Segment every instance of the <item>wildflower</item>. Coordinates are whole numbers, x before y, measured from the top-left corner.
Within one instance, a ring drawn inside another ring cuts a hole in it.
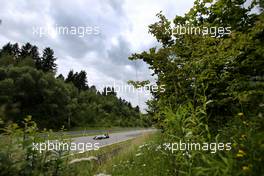
[[[247,136],[244,134],[242,134],[241,137],[244,138]]]
[[[139,147],[140,149],[144,147],[144,145],[140,145]]]
[[[142,145],[139,146],[140,149],[148,145],[149,144],[144,144]]]
[[[112,176],[107,174],[102,173],[100,173],[93,176]]]
[[[247,154],[242,150],[240,148],[236,156],[239,158],[239,157],[243,157]]]
[[[137,157],[143,154],[141,153],[137,153],[136,156]]]
[[[246,139],[246,135],[244,134],[242,134],[240,139],[243,140],[244,139],[245,140]]]
[[[242,150],[240,148],[239,153],[240,153],[244,155],[247,154]]]
[[[249,126],[249,123],[245,121],[243,121],[243,124],[247,126]]]
[[[238,157],[243,157],[243,155],[239,153],[235,156],[237,157],[240,158]]]
[[[242,169],[244,171],[249,171],[249,167],[247,166],[243,166]]]
[[[245,115],[241,112],[237,114],[239,115],[237,116],[241,116]]]

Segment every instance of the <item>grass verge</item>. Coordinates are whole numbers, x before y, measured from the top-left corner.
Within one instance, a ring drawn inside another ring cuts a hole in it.
[[[81,161],[76,163],[70,164],[70,168],[73,173],[81,176],[83,175],[88,176],[97,174],[102,173],[107,173],[110,169],[112,167],[119,161],[120,161],[127,157],[128,154],[131,154],[135,152],[138,147],[144,143],[152,138],[153,138],[154,134],[152,133],[146,133],[136,138],[125,141],[115,144],[100,148],[100,150],[94,151],[89,151],[84,153],[78,154],[73,155],[68,157],[69,162],[76,160],[77,160]],[[88,160],[90,161],[84,160],[92,157],[96,157],[96,160]]]

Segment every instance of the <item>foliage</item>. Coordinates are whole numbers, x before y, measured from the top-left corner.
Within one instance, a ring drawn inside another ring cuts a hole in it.
[[[146,62],[158,77],[157,85],[165,85],[166,92],[158,92],[153,94],[154,98],[152,104],[156,104],[156,111],[161,112],[163,107],[169,107],[176,109],[183,104],[188,102],[192,102],[195,108],[203,104],[199,100],[199,95],[205,95],[210,103],[207,107],[208,120],[212,129],[219,128],[232,118],[233,115],[242,112],[249,118],[264,112],[260,110],[264,99],[263,88],[264,61],[263,54],[263,29],[264,13],[256,14],[249,13],[253,6],[246,9],[241,5],[245,1],[236,1],[232,3],[226,0],[221,0],[214,3],[210,3],[212,1],[196,1],[194,7],[184,17],[176,16],[173,22],[174,28],[169,20],[161,13],[157,15],[160,20],[156,23],[150,25],[150,33],[153,34],[162,45],[162,47],[155,47],[141,53],[134,54],[129,58],[132,60],[141,59]],[[224,26],[230,26],[232,29],[231,35],[222,36],[218,34],[214,37],[203,35],[188,34],[182,35],[169,32],[174,30],[179,25],[185,25],[197,27]],[[156,119],[163,121],[162,115]],[[210,7],[205,6],[206,2],[210,4]],[[224,12],[219,9],[226,9]]]
[[[18,44],[17,43],[13,44],[9,43],[5,45],[1,48],[0,55],[1,59],[0,62],[0,66],[20,66],[18,67],[28,66],[36,68],[45,72],[56,72],[56,62],[55,64],[56,59],[54,56],[54,51],[50,48],[46,48],[43,50],[43,54],[44,55],[40,56],[37,46],[34,46],[29,43],[27,43],[20,48]]]
[[[141,175],[145,176],[154,175],[187,175],[192,176],[217,175],[259,175],[264,172],[262,165],[263,161],[264,148],[263,143],[263,137],[264,133],[262,129],[263,125],[263,121],[261,117],[258,117],[250,121],[245,119],[244,114],[237,114],[235,118],[231,121],[216,135],[212,135],[208,129],[206,121],[206,115],[203,109],[196,110],[194,111],[192,103],[181,106],[175,113],[170,109],[164,110],[166,122],[168,129],[167,133],[157,133],[155,138],[147,141],[132,152],[126,153],[126,155],[110,164],[112,165],[105,172],[112,175]],[[179,143],[179,141],[187,143],[195,142],[196,143],[232,143],[232,149],[229,151],[218,150],[214,153],[203,150],[174,150],[174,152],[165,146],[169,144],[171,148],[173,143]]]
[[[112,126],[146,126],[150,125],[148,119],[140,113],[139,107],[132,107],[131,103],[117,97],[114,89],[107,86],[101,94],[94,86],[88,86],[87,75],[86,71],[75,72],[71,70],[65,79],[62,74],[55,77],[56,67],[54,53],[52,49],[48,48],[44,49],[42,56],[39,55],[38,48],[28,43],[19,48],[18,44],[13,44],[7,43],[0,51],[0,101],[1,115],[5,123],[12,121],[21,125],[22,119],[28,115],[31,115],[40,128],[47,128],[58,129],[62,126],[69,128],[80,126],[103,126],[107,127]]]
[[[5,132],[0,135],[1,140],[0,145],[0,171],[1,169],[0,175],[7,176],[5,175],[10,175],[14,176],[19,175],[39,175],[48,176],[71,175],[70,169],[68,166],[68,161],[62,158],[70,153],[69,151],[61,150],[62,149],[49,151],[47,150],[41,152],[41,153],[33,148],[33,143],[39,143],[44,142],[55,136],[52,132],[43,131],[42,137],[37,131],[38,129],[36,123],[32,121],[30,116],[25,118],[23,122],[23,127],[19,127],[18,124],[12,123],[8,125],[2,130]],[[65,141],[65,136],[59,135],[55,137],[60,141]]]
[[[154,99],[148,102],[149,112],[153,115],[158,127],[164,132],[161,138],[162,143],[182,141],[188,142],[192,141],[200,143],[207,142],[207,143],[228,142],[232,143],[232,151],[219,151],[214,154],[202,151],[178,151],[172,155],[170,151],[163,151],[157,152],[156,150],[146,151],[145,163],[151,165],[147,168],[159,168],[159,164],[166,160],[170,160],[173,164],[167,164],[161,172],[165,175],[259,175],[264,173],[262,166],[264,149],[262,136],[264,127],[263,120],[264,86],[263,81],[264,69],[264,50],[263,46],[264,32],[264,23],[263,4],[259,1],[253,1],[247,7],[244,0],[240,1],[218,0],[219,1],[196,0],[192,9],[183,16],[176,16],[173,21],[169,21],[162,13],[157,14],[159,21],[149,26],[149,32],[156,38],[160,45],[143,52],[133,54],[129,59],[134,60],[141,59],[147,63],[157,77],[157,85],[165,85],[166,91],[153,93]],[[187,27],[207,28],[214,27],[231,27],[231,35],[222,35],[217,31],[214,36],[199,34],[182,34],[174,32],[179,25]],[[145,169],[138,165],[134,165],[132,170]],[[155,158],[159,158],[162,161],[152,162]],[[258,9],[260,13],[254,13],[254,8]],[[121,171],[119,175],[124,175],[124,171]],[[155,174],[150,171],[147,175]]]

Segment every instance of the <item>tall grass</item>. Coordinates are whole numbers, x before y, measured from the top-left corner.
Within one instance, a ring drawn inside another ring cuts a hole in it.
[[[14,123],[9,124],[5,128],[1,129],[2,133],[0,135],[0,175],[7,176],[25,175],[48,176],[91,176],[104,171],[111,166],[114,157],[117,159],[123,153],[133,150],[137,146],[141,144],[148,138],[148,134],[142,136],[138,138],[101,148],[97,151],[88,151],[80,154],[78,153],[72,154],[73,151],[65,150],[53,150],[49,151],[45,150],[41,152],[37,150],[34,150],[33,143],[44,143],[48,140],[52,141],[56,140],[59,142],[67,143],[71,141],[70,136],[67,135],[62,128],[60,132],[54,132],[45,130],[43,131],[39,131],[35,122],[32,121],[30,116],[23,121],[23,128]]]
[[[11,124],[3,129],[4,133],[0,137],[0,175],[41,175],[45,176],[56,175],[77,175],[84,176],[94,175],[102,173],[107,175],[120,176],[133,176],[137,175],[148,176],[175,176],[179,175],[198,176],[213,175],[217,176],[240,175],[254,175],[258,176],[264,174],[263,164],[264,148],[264,133],[263,131],[264,123],[262,115],[248,119],[242,112],[237,114],[226,126],[218,130],[217,133],[211,133],[208,127],[207,116],[205,109],[208,102],[204,101],[205,106],[195,107],[190,103],[181,106],[175,111],[169,108],[164,108],[163,113],[165,117],[164,125],[167,130],[163,133],[158,132],[154,135],[146,135],[133,140],[107,147],[99,152],[89,152],[79,155],[70,156],[68,151],[45,151],[42,153],[32,150],[32,142],[43,142],[50,138],[64,141],[68,137],[61,133],[61,136],[54,136],[51,131],[47,137],[40,137],[35,123],[29,118],[25,119],[23,128],[18,127],[16,124]],[[226,150],[213,152],[200,150],[177,150],[173,152],[164,146],[164,144],[180,142],[179,141],[185,142],[206,143],[232,143],[232,149],[228,151]],[[75,159],[86,158],[92,156],[99,157],[93,161],[84,160],[80,162],[72,163],[69,162]],[[104,158],[99,159],[100,155]]]
[[[135,148],[116,159],[112,161],[111,166],[105,169],[107,174],[122,176],[138,175],[147,176],[164,175],[173,176],[177,175],[200,176],[213,175],[217,176],[250,175],[264,175],[263,165],[264,161],[264,141],[263,122],[261,114],[251,119],[246,118],[243,113],[239,113],[224,127],[212,135],[207,125],[207,115],[205,110],[207,101],[204,106],[199,108],[195,108],[189,103],[178,108],[176,113],[167,107],[163,112],[166,117],[165,124],[168,130],[164,133],[157,134],[154,138],[147,140],[145,144]],[[172,152],[164,147],[164,143],[170,143],[179,142],[180,140],[184,142],[213,143],[232,143],[232,150],[217,151],[213,153],[209,151],[197,150],[179,150]]]
[[[36,123],[32,121],[30,116],[23,121],[24,127],[20,127],[14,123],[8,125],[2,129],[3,133],[0,134],[0,175],[6,176],[9,175],[15,176],[16,175],[40,175],[47,176],[70,175],[68,164],[67,160],[63,159],[63,157],[69,154],[69,151],[57,150],[39,152],[38,150],[34,150],[33,143],[39,143],[44,142],[49,139],[57,139],[64,142],[67,137],[62,133],[56,133],[56,137],[52,131],[48,131],[44,130],[43,133],[46,135],[39,135],[38,129]]]

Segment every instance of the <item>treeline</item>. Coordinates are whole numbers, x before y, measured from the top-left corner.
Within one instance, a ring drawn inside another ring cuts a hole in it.
[[[88,86],[87,79],[87,75],[85,71],[75,72],[71,70],[65,79],[62,74],[55,76],[57,67],[54,52],[51,48],[45,48],[41,56],[37,47],[27,43],[20,48],[17,43],[13,44],[7,43],[0,51],[0,115],[4,122],[12,121],[20,123],[26,116],[31,115],[34,121],[42,128],[50,128],[57,129],[63,126],[70,128],[78,126],[145,126],[149,125],[144,115],[140,113],[139,107],[132,107],[131,103],[117,97],[114,89],[108,87],[101,93],[97,90],[95,86]]]

